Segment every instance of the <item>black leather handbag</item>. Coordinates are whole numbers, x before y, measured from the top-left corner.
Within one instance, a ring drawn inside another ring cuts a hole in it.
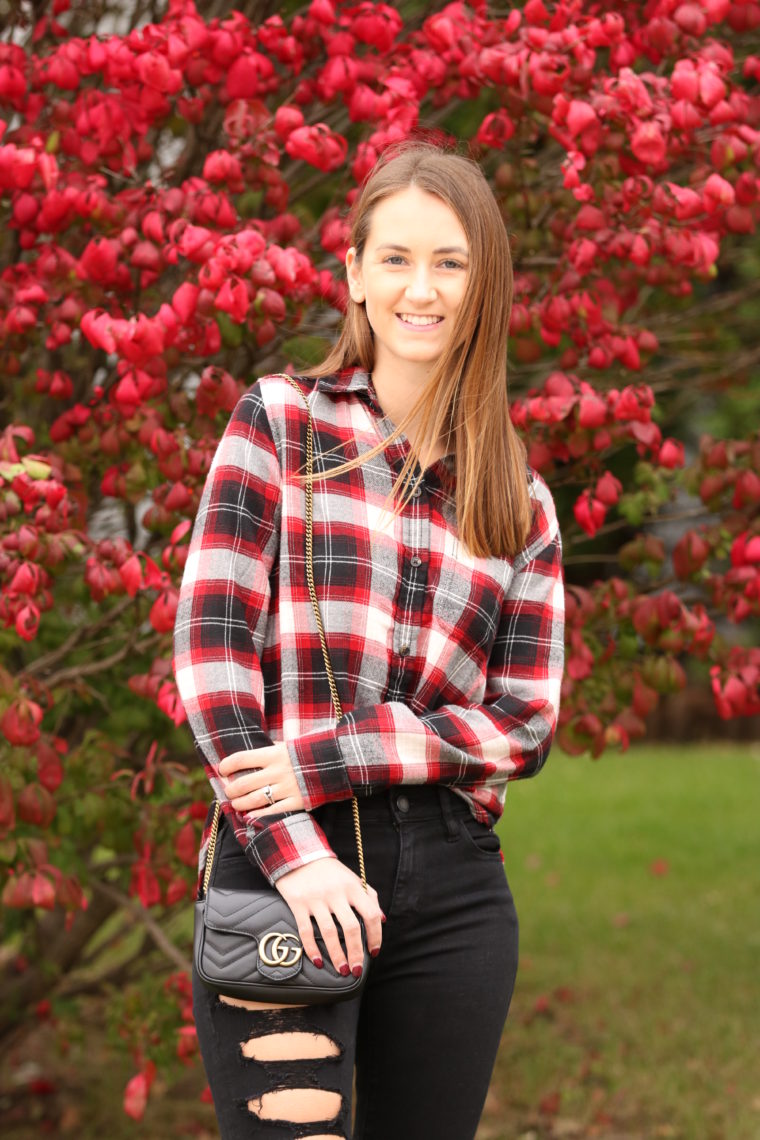
[[[347,1000],[356,996],[365,983],[370,960],[362,926],[364,960],[361,977],[342,976],[334,969],[320,937],[316,936],[325,965],[317,969],[304,951],[292,911],[275,887],[247,890],[216,887],[213,882],[214,862],[221,816],[221,803],[215,803],[201,894],[194,907],[194,965],[201,980],[212,990],[232,997],[269,1003],[316,1004]],[[306,517],[306,574],[336,717],[343,715],[332,668],[314,584],[313,569],[313,425],[309,405],[297,383],[282,373],[305,401],[308,413],[305,497]],[[352,802],[361,881],[366,890],[366,878],[357,797]],[[248,859],[241,847],[240,858]]]

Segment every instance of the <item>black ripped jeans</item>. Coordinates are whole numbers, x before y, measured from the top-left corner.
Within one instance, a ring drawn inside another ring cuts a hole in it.
[[[444,786],[403,786],[359,800],[368,881],[377,891],[386,918],[380,955],[372,961],[362,997],[338,1004],[274,1010],[248,1010],[223,1003],[194,977],[194,1011],[200,1044],[223,1140],[323,1136],[378,1140],[472,1140],[478,1126],[513,988],[517,965],[517,920],[500,853],[498,836],[474,820],[465,801]],[[320,1088],[341,1094],[340,1111],[330,1119],[297,1124],[287,1120],[260,1119],[248,1105],[265,1093],[285,1088]],[[324,1035],[327,1056],[297,1061],[264,1061],[245,1058],[241,1048],[248,1040],[280,1032],[304,1032]],[[323,806],[315,812],[339,858],[358,872],[350,800]],[[241,876],[261,886],[260,873],[243,859],[233,834],[225,827],[215,877],[217,886],[241,886]],[[356,1118],[351,1133],[351,1105],[354,1065],[356,1069]]]

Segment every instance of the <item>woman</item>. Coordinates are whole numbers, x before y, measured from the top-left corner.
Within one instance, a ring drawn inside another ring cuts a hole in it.
[[[175,634],[175,671],[192,732],[225,813],[217,885],[272,882],[291,907],[308,957],[319,960],[312,919],[337,970],[362,970],[361,919],[372,957],[361,998],[326,1006],[272,1008],[215,996],[195,979],[194,1000],[199,1038],[223,1138],[351,1135],[352,1074],[356,1065],[355,1137],[365,1140],[466,1140],[476,1133],[510,999],[517,965],[517,921],[493,824],[501,814],[507,780],[536,773],[546,758],[555,728],[563,657],[561,545],[552,499],[542,479],[528,468],[508,413],[506,365],[512,274],[508,240],[497,204],[477,164],[429,144],[406,142],[384,152],[355,201],[346,264],[349,294],[342,335],[322,366],[296,378],[310,405],[315,427],[314,560],[316,585],[344,716],[336,723],[303,573],[305,402],[283,376],[264,376],[239,400],[217,450],[200,503],[181,591]],[[369,888],[359,882],[351,807],[358,796]]]

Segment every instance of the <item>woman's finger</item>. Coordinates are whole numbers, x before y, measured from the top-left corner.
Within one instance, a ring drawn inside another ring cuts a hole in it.
[[[298,929],[298,933],[306,955],[320,968],[323,964],[322,953],[318,946],[314,935],[310,912],[306,906],[296,904],[291,907]]]
[[[363,967],[364,951],[362,937],[362,924],[352,908],[346,904],[335,907],[334,913],[343,933],[349,966],[352,972],[359,976]]]
[[[236,811],[249,811],[258,814],[277,814],[286,811],[302,810],[305,806],[302,794],[294,777],[290,773],[280,774],[267,773],[269,779],[258,781],[258,786],[252,789],[245,789],[235,780],[225,782],[225,790]],[[271,802],[266,793],[268,787],[271,794]]]
[[[224,788],[229,798],[239,798],[245,795],[255,794],[259,792],[266,786],[268,782],[261,772],[257,771],[234,776],[234,778],[224,778]]]
[[[236,794],[231,788],[228,792],[228,797],[232,806],[236,812],[258,814],[261,809],[261,796],[257,793],[251,793],[241,796]]]
[[[232,753],[222,759],[219,764],[219,771],[222,776],[230,776],[248,769],[257,769],[264,766],[272,760],[275,749],[270,747],[260,749],[240,751]]]
[[[292,763],[286,744],[281,741],[275,744],[256,749],[243,750],[231,753],[222,760],[219,765],[219,771],[222,776],[230,776],[242,771],[275,767],[279,770],[292,770]]]
[[[377,892],[369,885],[366,892],[362,890],[358,896],[352,900],[352,906],[359,914],[364,924],[369,952],[374,957],[379,952],[382,942],[382,911],[379,904]]]
[[[341,944],[338,933],[331,911],[324,902],[315,902],[312,908],[312,913],[316,922],[330,960],[336,971],[344,976],[348,975],[350,968]]]
[[[230,801],[235,811],[248,813],[257,816],[278,815],[288,812],[304,810],[304,802],[301,796],[287,796],[281,799],[277,799],[273,805],[261,806],[263,798],[260,793],[239,799],[231,798]]]

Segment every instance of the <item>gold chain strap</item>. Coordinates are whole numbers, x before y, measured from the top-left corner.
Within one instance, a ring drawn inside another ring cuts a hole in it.
[[[276,374],[290,383],[305,403],[307,411],[307,441],[306,448],[307,480],[305,488],[306,556],[306,570],[309,593],[315,617],[336,719],[342,718],[342,708],[330,660],[322,619],[315,588],[313,568],[313,461],[314,457],[313,424],[310,407],[304,394],[293,378],[286,374]],[[203,894],[207,893],[216,846],[221,808],[220,802],[216,800],[209,839],[203,885]],[[366,892],[367,885],[363,846],[357,797],[353,796],[352,801],[353,822],[356,840],[361,882]]]
[[[217,800],[214,805],[214,811],[208,845],[206,859],[203,883],[203,896],[207,895],[216,848],[221,808],[221,803]]]

